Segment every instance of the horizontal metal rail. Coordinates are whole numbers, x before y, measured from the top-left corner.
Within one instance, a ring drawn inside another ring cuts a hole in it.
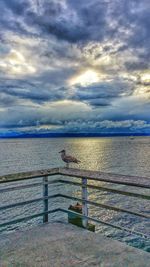
[[[101,186],[89,185],[90,184],[86,185],[87,188],[96,189],[102,191],[106,191],[119,194],[128,196],[140,198],[149,200],[150,199],[150,195],[147,195],[136,193],[126,191],[115,189],[110,188]],[[59,179],[61,180],[57,180],[57,182],[73,185],[82,187],[80,186],[82,186],[82,183],[75,182]]]
[[[34,171],[20,173],[16,173],[7,175],[0,176],[0,183],[5,183],[24,180],[27,179],[39,178],[44,176],[61,175],[62,175],[79,178],[85,178],[89,180],[100,181],[110,183],[120,184],[125,185],[138,187],[145,188],[150,188],[150,179],[143,177],[124,175],[116,174],[100,172],[98,171],[92,171],[79,169],[67,168],[52,168],[50,169],[49,169]]]
[[[75,214],[83,219],[83,222],[90,220],[99,223],[136,234],[137,234],[143,237],[148,237],[145,234],[137,232],[133,230],[116,225],[93,218],[88,216],[88,209],[87,204],[102,208],[119,212],[123,212],[148,219],[150,216],[149,214],[133,211],[119,207],[102,203],[98,203],[91,201],[87,199],[87,188],[103,191],[107,191],[112,193],[149,200],[150,196],[146,194],[130,192],[119,189],[114,188],[110,188],[106,186],[102,185],[95,185],[87,184],[87,180],[109,183],[125,185],[126,186],[133,186],[139,188],[145,188],[146,190],[150,189],[150,179],[140,177],[121,175],[91,171],[77,169],[57,168],[43,170],[27,172],[2,176],[0,176],[0,183],[7,183],[25,180],[28,179],[34,179],[43,177],[43,182],[34,182],[31,184],[19,185],[0,189],[0,193],[8,192],[18,190],[42,186],[43,190],[43,197],[38,198],[11,204],[0,207],[0,211],[7,209],[18,207],[29,204],[38,202],[43,201],[43,212],[35,214],[11,221],[0,224],[0,227],[5,227],[5,226],[36,218],[37,217],[43,216],[43,222],[48,222],[48,214],[60,211],[66,213],[70,213]],[[73,211],[68,210],[59,208],[51,210],[48,209],[48,199],[57,198],[59,197],[82,202],[82,214],[77,213]],[[48,185],[57,183],[64,184],[64,183],[72,185],[79,186],[82,188],[82,198],[76,197],[71,196],[63,194],[56,194],[49,196],[48,193]],[[61,179],[57,179],[52,181],[48,181],[48,176],[53,176],[58,175],[77,178],[82,179],[82,183]]]
[[[123,231],[129,232],[133,234],[138,235],[144,238],[150,238],[150,236],[146,234],[127,228],[121,226],[115,225],[111,223],[107,222],[87,216],[84,215],[73,211],[61,208],[57,208],[59,209],[48,210],[47,213],[47,214],[51,214],[57,212],[61,212],[69,214],[69,213],[72,214],[77,215],[79,217],[88,219],[97,223],[109,226]],[[25,221],[26,221],[39,217],[43,216],[45,213],[46,212],[42,212],[40,213],[39,213],[24,217],[14,220],[0,224],[0,228],[6,227],[6,226],[18,223]],[[4,230],[0,229],[0,232]]]
[[[21,202],[17,203],[15,203],[3,206],[0,207],[0,210],[3,210],[16,207],[22,206],[24,205],[33,203],[41,201],[48,199],[50,199],[60,197],[69,199],[83,202],[83,199],[82,198],[74,197],[62,194],[56,194],[54,195],[53,195],[46,197],[39,198]],[[84,200],[84,202],[88,203],[88,204],[103,208],[120,212],[123,212],[138,216],[145,218],[150,218],[150,215],[142,213],[131,211],[127,209],[125,209],[118,207],[101,203],[97,203],[92,201],[86,200]]]
[[[148,200],[150,200],[150,195],[142,194],[131,192],[126,191],[122,190],[114,189],[102,186],[97,186],[88,184],[88,185],[85,186],[88,188],[99,190],[102,191],[106,191],[123,195],[128,196],[140,198]],[[0,189],[0,193],[4,193],[12,191],[25,189],[35,187],[42,186],[43,184],[42,182],[38,183],[37,182],[35,183],[24,185],[15,186],[2,189]],[[52,184],[63,183],[78,186],[82,186],[82,183],[74,182],[66,180],[61,179],[57,179],[53,181],[48,181],[48,184]]]
[[[0,207],[0,211],[3,210],[12,208],[22,206],[33,203],[39,202],[44,200],[49,199],[60,197],[60,194],[56,194],[54,195],[50,195],[52,196],[38,198],[25,201],[11,204],[3,206]]]
[[[92,201],[86,200],[84,200],[84,202],[85,202],[91,205],[104,208],[107,209],[116,211],[121,212],[123,212],[138,216],[145,218],[150,218],[150,215],[136,212],[128,210],[129,209],[125,209],[118,207],[114,206],[101,203],[97,203]],[[82,198],[67,196],[69,195],[59,194],[59,197],[61,197],[69,199],[83,202],[83,200]]]
[[[133,230],[132,230],[128,228],[123,227],[118,225],[113,225],[115,224],[110,223],[97,219],[87,216],[84,215],[76,212],[74,211],[69,210],[61,208],[58,210],[64,212],[68,214],[70,214],[68,213],[73,214],[79,217],[88,219],[97,223],[103,224],[123,231],[129,232],[133,234],[138,235],[142,237],[147,238],[149,239],[150,237],[149,235]]]
[[[27,221],[41,216],[45,215],[45,213],[45,212],[41,212],[41,213],[34,214],[29,216],[24,217],[14,220],[4,223],[0,224],[0,228],[5,227],[9,225],[15,224],[18,223],[25,221]],[[56,209],[55,209],[47,211],[46,213],[49,214],[60,211],[60,209],[58,208]],[[0,229],[0,231],[4,231],[2,230]]]
[[[28,188],[30,188],[38,186],[42,186],[42,183],[34,183],[32,184],[22,185],[10,187],[2,189],[0,189],[0,193],[4,193],[12,191],[20,190]]]
[[[0,176],[0,183],[3,183],[14,182],[28,179],[39,178],[46,176],[52,176],[60,174],[59,172],[59,168],[53,168],[49,169],[34,171],[26,172],[10,174],[2,176]]]
[[[59,174],[76,178],[85,178],[89,180],[106,182],[110,183],[119,184],[125,185],[138,187],[143,188],[149,188],[150,190],[150,179],[148,178],[135,176],[123,175],[117,174],[107,173],[96,171],[89,171],[80,169],[64,168],[59,168]]]
[[[34,187],[42,186],[44,184],[41,182],[37,183],[37,182],[35,183],[24,185],[15,186],[2,189],[0,189],[0,193],[4,193],[12,191],[20,190]],[[59,182],[59,180],[55,180],[53,181],[49,181],[48,184],[55,184]]]

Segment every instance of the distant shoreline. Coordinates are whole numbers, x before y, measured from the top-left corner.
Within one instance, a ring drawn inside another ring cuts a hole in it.
[[[145,134],[139,133],[117,133],[107,134],[91,133],[92,134],[83,133],[77,134],[79,133],[67,133],[69,134],[63,133],[56,133],[52,134],[53,133],[49,134],[25,134],[4,136],[0,136],[0,139],[9,139],[13,138],[13,139],[30,138],[85,138],[102,137],[133,137],[134,140],[134,137],[149,137],[150,135],[150,134],[144,133]]]

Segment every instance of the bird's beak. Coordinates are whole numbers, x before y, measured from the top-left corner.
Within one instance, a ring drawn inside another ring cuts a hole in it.
[[[58,153],[62,153],[66,151],[65,150],[62,150]]]

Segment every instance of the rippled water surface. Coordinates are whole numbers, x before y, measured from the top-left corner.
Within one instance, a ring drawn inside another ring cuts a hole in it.
[[[96,170],[106,172],[130,175],[142,176],[150,178],[150,137],[137,137],[133,139],[122,137],[118,138],[57,138],[51,139],[47,138],[39,139],[0,139],[0,175],[25,171],[56,167],[64,165],[60,158],[58,152],[64,148],[71,154],[77,157],[81,162],[79,166],[81,169]],[[144,219],[140,217],[99,208],[89,206],[89,215],[99,219],[144,233],[149,235],[150,225],[148,219]],[[149,204],[147,200],[141,200],[133,198],[102,191],[89,190],[89,199],[101,203],[109,204],[149,214]],[[96,229],[103,234],[144,249],[150,252],[150,241],[141,237],[101,225],[96,225]],[[35,198],[42,196],[42,187],[33,188],[10,192],[0,194],[0,206],[12,203]],[[43,204],[39,203],[27,205],[13,209],[4,210],[0,212],[0,223],[43,211]],[[68,185],[57,184],[49,186],[49,195],[61,192],[71,195],[80,196],[81,192],[80,188]],[[12,231],[19,228],[25,228],[42,222],[42,218],[38,218],[30,221],[3,228],[4,231]],[[55,208],[59,206],[67,208],[73,201],[62,199],[54,199],[49,201],[49,208]],[[113,185],[113,187],[122,188],[127,190],[149,194],[147,189],[128,188],[120,185]],[[49,215],[49,220],[66,220],[62,213]],[[12,184],[17,184],[32,183],[33,179],[29,181]],[[59,177],[49,177],[49,180],[54,179]],[[41,181],[41,177],[33,181]],[[68,179],[76,179],[64,177]],[[0,185],[1,189],[4,185]]]

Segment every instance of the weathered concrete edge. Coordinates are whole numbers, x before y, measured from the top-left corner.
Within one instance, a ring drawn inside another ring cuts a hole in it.
[[[56,257],[59,257],[60,262],[64,257],[68,259],[68,263],[70,258],[76,259],[78,258],[76,253],[80,252],[79,259],[84,261],[86,257],[89,262],[92,258],[92,262],[85,266],[92,266],[91,263],[95,263],[94,266],[102,266],[98,264],[102,262],[108,263],[108,266],[113,266],[124,267],[128,266],[133,267],[133,266],[140,267],[148,267],[150,262],[150,254],[147,252],[127,245],[121,242],[105,237],[100,234],[96,234],[69,224],[57,222],[53,223],[42,225],[26,230],[17,231],[15,234],[5,234],[1,236],[0,244],[1,258],[1,263],[11,263],[13,258],[14,262],[20,263],[20,256],[22,256],[21,261],[22,264],[28,262],[29,266],[34,266],[38,267],[45,266],[60,266],[51,262],[53,258],[56,263]],[[41,262],[43,262],[43,256],[46,260],[45,254],[53,256],[49,258],[47,265],[41,265]],[[38,260],[40,259],[39,263],[33,264],[36,259],[34,255],[37,255],[37,249],[38,251]],[[72,250],[72,255],[69,255],[67,249],[69,245],[71,252]],[[54,253],[53,245],[56,250],[56,256]],[[66,265],[59,265],[70,267],[70,264]],[[43,243],[45,248],[43,251]],[[57,250],[59,250],[59,254],[58,255]],[[111,261],[112,265],[109,265]],[[91,248],[91,243],[93,245]],[[78,247],[80,249],[75,249]]]

